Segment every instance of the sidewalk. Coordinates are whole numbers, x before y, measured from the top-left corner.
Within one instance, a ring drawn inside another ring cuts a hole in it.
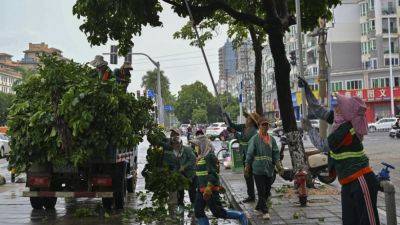
[[[255,203],[245,204],[240,202],[246,197],[246,188],[243,176],[243,173],[235,173],[230,170],[226,170],[222,169],[220,174],[222,185],[226,188],[228,198],[231,204],[238,209],[244,211],[252,225],[265,224],[321,224],[338,225],[342,224],[341,217],[341,212],[340,191],[333,187],[325,185],[316,190],[309,190],[314,193],[308,195],[308,203],[307,207],[300,207],[297,196],[296,195],[291,187],[293,187],[293,182],[284,181],[281,177],[277,176],[275,183],[273,185],[271,192],[271,203],[270,210],[271,220],[264,220],[260,215],[255,212]],[[386,218],[380,215],[381,224],[386,224]]]

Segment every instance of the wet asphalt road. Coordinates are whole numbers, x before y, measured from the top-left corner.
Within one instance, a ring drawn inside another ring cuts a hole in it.
[[[7,184],[0,186],[0,225],[17,225],[21,224],[42,225],[51,225],[55,224],[60,225],[91,225],[114,224],[112,225],[140,224],[132,218],[127,219],[125,212],[117,212],[113,211],[108,218],[105,218],[104,212],[101,208],[101,199],[68,199],[66,200],[59,198],[55,210],[50,211],[42,210],[34,210],[32,209],[28,198],[21,197],[25,187],[25,183],[10,183],[10,175],[7,169],[7,161],[4,159],[0,159],[0,173],[7,178]],[[139,145],[138,160],[138,179],[136,188],[136,192],[144,191],[144,179],[140,174],[146,162],[145,156],[149,144],[145,142]],[[128,194],[127,199],[127,208],[136,208],[144,205],[135,194]],[[239,224],[235,221],[213,219],[210,214],[210,224],[233,225]],[[95,216],[76,217],[75,212],[84,208],[90,209],[90,212],[95,212]],[[185,212],[183,224],[187,225],[192,224],[196,224],[194,220],[188,217]],[[189,204],[189,200],[186,192],[185,204]]]
[[[126,221],[122,212],[113,212],[109,218],[104,218],[101,208],[101,199],[87,199],[71,200],[58,199],[56,209],[52,211],[38,210],[32,210],[28,198],[21,197],[22,192],[25,188],[25,184],[10,184],[10,176],[7,170],[7,163],[5,159],[0,159],[0,174],[4,175],[7,180],[7,184],[0,187],[0,225],[25,224],[38,224],[42,225],[57,224],[64,224],[69,225],[82,224],[89,225],[94,224],[98,225],[105,224],[138,224],[133,220]],[[378,171],[383,167],[379,164],[383,161],[387,162],[395,166],[396,170],[391,172],[392,181],[398,187],[400,187],[400,139],[392,139],[385,133],[374,133],[369,135],[365,138],[364,145],[367,153],[371,160],[371,164],[375,171]],[[138,159],[139,165],[139,174],[136,191],[144,191],[144,179],[139,175],[145,163],[145,155],[148,143],[142,143],[139,147],[139,155]],[[96,212],[98,216],[81,218],[75,216],[74,213],[79,208],[89,208]],[[137,200],[134,194],[128,196],[128,207],[137,208]],[[219,220],[217,224],[237,224],[236,222]],[[285,164],[291,165],[287,153],[285,159]],[[400,202],[400,193],[398,189],[396,195],[397,202]],[[190,224],[194,221],[187,219],[184,224]],[[337,183],[333,184],[339,188]],[[305,145],[309,145],[306,140]]]

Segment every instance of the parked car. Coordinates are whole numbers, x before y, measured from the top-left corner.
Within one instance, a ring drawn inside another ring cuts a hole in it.
[[[9,139],[6,135],[2,134],[0,134],[0,158],[7,157],[5,156],[9,155],[10,150],[9,143]]]
[[[191,125],[189,124],[181,124],[181,126],[179,128],[181,132],[182,135],[185,135],[187,132],[187,128]]]
[[[374,123],[369,124],[368,127],[368,128],[370,132],[374,132],[380,130],[390,130],[395,123],[396,123],[397,119],[395,118],[383,118]]]
[[[206,135],[213,139],[214,139],[220,135],[226,128],[227,130],[227,125],[223,122],[212,123],[209,127],[207,127],[206,131]]]

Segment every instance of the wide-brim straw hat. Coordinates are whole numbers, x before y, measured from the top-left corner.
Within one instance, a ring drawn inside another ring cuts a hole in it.
[[[104,57],[100,55],[96,55],[94,60],[89,63],[91,65],[96,68],[98,68],[102,66],[107,66],[108,64],[108,62],[104,60]]]
[[[133,69],[133,68],[130,62],[124,62],[124,63],[121,68],[124,69],[134,70]]]
[[[261,116],[257,113],[255,112],[250,113],[244,112],[244,115],[246,118],[249,117],[257,124]]]

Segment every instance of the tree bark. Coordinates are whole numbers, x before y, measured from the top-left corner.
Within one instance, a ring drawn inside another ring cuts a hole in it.
[[[302,141],[302,134],[298,131],[293,106],[291,95],[290,80],[290,65],[286,56],[285,47],[283,40],[283,31],[279,19],[273,18],[277,26],[273,29],[268,29],[270,47],[275,66],[275,76],[277,93],[280,113],[283,124],[283,128],[288,140],[288,145],[294,171],[304,170],[308,171],[308,164],[306,159],[304,147]]]
[[[253,50],[255,54],[255,66],[254,71],[255,93],[255,99],[256,111],[259,115],[263,115],[264,111],[263,112],[262,97],[262,53],[263,47],[260,38],[257,34],[255,29],[254,26],[249,26],[249,32],[252,40],[252,44]]]

